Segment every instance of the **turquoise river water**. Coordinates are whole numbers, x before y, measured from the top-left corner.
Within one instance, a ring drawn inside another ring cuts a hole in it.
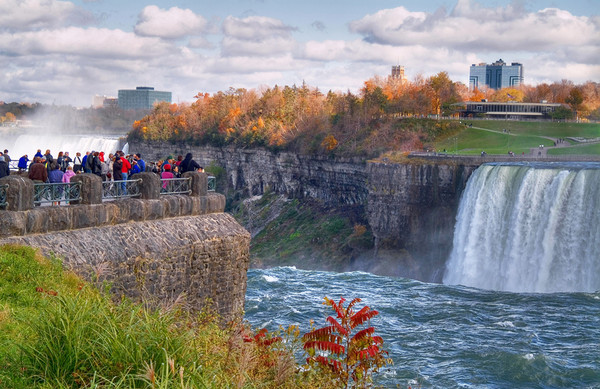
[[[383,277],[361,272],[337,273],[298,270],[289,266],[264,270],[251,269],[248,273],[248,288],[246,298],[246,318],[254,327],[275,330],[281,325],[299,324],[302,333],[309,331],[309,319],[314,319],[317,326],[326,326],[325,318],[333,312],[322,304],[324,296],[337,299],[342,296],[348,300],[358,297],[367,305],[381,313],[371,323],[383,338],[394,364],[376,375],[377,384],[384,387],[461,388],[600,388],[600,293],[521,293],[490,291],[466,287],[424,283],[412,280]]]

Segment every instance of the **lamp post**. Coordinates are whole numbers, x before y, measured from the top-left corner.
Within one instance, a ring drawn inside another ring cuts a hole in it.
[[[455,155],[457,155],[457,137],[454,137],[455,149]]]

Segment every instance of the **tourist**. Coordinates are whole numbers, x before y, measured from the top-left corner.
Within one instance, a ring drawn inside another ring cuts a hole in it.
[[[83,160],[83,165],[84,173],[93,173],[93,160],[94,152],[93,150],[90,152],[86,152],[86,155]]]
[[[55,161],[50,164],[51,166],[50,171],[48,175],[48,183],[61,184],[64,173],[60,169],[59,164]],[[53,202],[53,205],[60,205],[60,201],[59,201],[62,197],[63,191],[63,187],[59,185],[57,189],[51,191],[52,198]]]
[[[26,171],[28,168],[28,161],[29,163],[28,155],[26,154],[19,159],[18,164],[18,171],[21,172]]]
[[[122,178],[122,180],[127,180],[128,178],[129,171],[131,170],[131,163],[125,157],[125,155],[123,151],[117,152],[120,156],[122,164],[121,172]],[[125,184],[123,181],[122,186],[122,187],[125,192],[126,188]]]
[[[92,155],[88,157],[89,165],[91,168],[92,173],[100,177],[101,177],[102,168],[99,156],[99,152],[95,151]]]
[[[181,162],[180,167],[180,173],[182,174],[189,171],[201,171],[202,167],[195,161],[194,161],[192,157],[192,153],[187,153],[183,161]]]
[[[145,161],[141,158],[141,154],[140,153],[136,153],[135,155],[134,153],[134,159],[137,163],[141,172],[145,172],[146,170],[146,165]]]
[[[171,165],[169,164],[165,164],[164,166],[164,170],[161,174],[161,179],[166,180],[174,178],[174,176],[172,172],[171,171]],[[162,189],[165,190],[166,190],[169,181],[163,181]]]
[[[3,153],[4,159],[7,164],[10,164],[11,160],[10,155],[9,157],[8,151],[6,148]]]
[[[64,173],[61,181],[64,183],[70,183],[72,177],[76,175],[74,171],[72,166],[68,165],[66,169],[66,172]]]
[[[75,174],[79,173],[82,169],[82,161],[81,154],[80,152],[76,152],[76,155],[73,161],[73,170]]]
[[[5,160],[3,157],[2,153],[0,153],[0,178],[5,177],[10,175],[10,172],[9,165]]]
[[[38,157],[42,158],[43,156],[42,152],[41,154],[41,149],[37,149],[37,151],[35,155],[34,156],[34,160],[35,162],[35,158]]]
[[[61,151],[59,151],[56,161],[60,170],[61,169],[62,172],[62,168],[64,160],[64,153]]]
[[[117,153],[113,158],[113,165],[112,176],[115,181],[119,181],[122,180],[122,162],[120,157]]]
[[[46,168],[44,164],[44,159],[35,156],[34,160],[29,169],[28,178],[35,182],[39,182],[43,183],[47,181],[48,177],[48,173]]]
[[[106,181],[110,179],[110,173],[111,169],[110,165],[111,161],[108,159],[104,160],[103,156],[99,155],[101,168],[101,175],[102,181]]]
[[[70,158],[69,153],[70,152],[65,152],[63,158],[63,163],[61,167],[62,172],[66,172],[66,170],[70,163],[71,163],[74,161]]]

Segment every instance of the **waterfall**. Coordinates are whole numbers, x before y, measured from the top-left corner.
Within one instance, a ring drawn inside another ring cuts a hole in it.
[[[78,134],[34,133],[13,134],[12,136],[0,136],[0,147],[3,149],[8,149],[12,159],[17,160],[22,156],[27,154],[31,160],[38,149],[43,153],[49,148],[55,159],[59,151],[68,152],[72,159],[77,151],[84,155],[86,151],[104,151],[106,154],[113,153],[119,148],[120,142],[119,137],[123,135],[87,134]]]
[[[592,292],[600,290],[600,164],[595,163],[563,164],[546,163],[542,164],[486,164],[479,167],[469,180],[462,196],[456,220],[452,250],[446,265],[446,270],[443,280],[444,284],[458,284],[486,289],[519,292]]]

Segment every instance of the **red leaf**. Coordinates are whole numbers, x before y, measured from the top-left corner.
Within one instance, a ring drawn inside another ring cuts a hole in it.
[[[348,334],[348,332],[344,327],[340,325],[338,321],[336,320],[331,316],[330,315],[327,319],[327,321],[331,323],[340,334],[344,335],[344,336]]]
[[[352,337],[352,341],[358,341],[373,333],[374,333],[374,327],[368,327],[358,332]]]

